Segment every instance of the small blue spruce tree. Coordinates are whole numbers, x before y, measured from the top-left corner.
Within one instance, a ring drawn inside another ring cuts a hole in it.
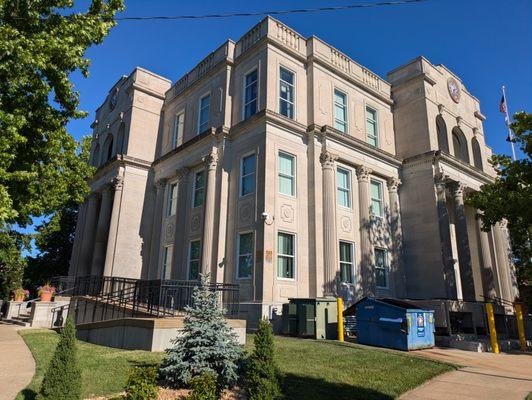
[[[192,305],[185,308],[186,313],[183,331],[172,341],[173,347],[166,350],[166,356],[161,365],[160,374],[172,385],[176,387],[187,387],[192,378],[203,373],[210,373],[215,377],[219,388],[234,386],[238,378],[237,364],[242,355],[242,350],[234,333],[224,317],[222,308],[218,305],[216,292],[209,290],[209,274],[200,274],[201,281],[199,286],[194,288],[192,299]]]

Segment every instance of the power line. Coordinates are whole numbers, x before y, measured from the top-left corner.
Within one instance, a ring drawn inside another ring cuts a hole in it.
[[[116,17],[115,20],[120,21],[136,21],[159,20],[172,20],[195,19],[229,18],[236,17],[245,17],[271,15],[297,14],[348,10],[360,8],[370,8],[390,6],[396,6],[408,4],[425,2],[429,0],[398,0],[396,1],[391,1],[335,6],[286,10],[275,10],[255,12],[227,13],[214,14],[196,15],[157,16],[122,17]]]

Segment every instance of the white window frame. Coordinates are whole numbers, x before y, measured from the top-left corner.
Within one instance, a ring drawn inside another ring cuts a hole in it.
[[[244,197],[249,196],[255,193],[256,191],[257,184],[256,180],[257,164],[257,156],[255,152],[253,152],[255,151],[244,154],[240,159],[240,163],[239,184],[239,197]],[[244,159],[249,157],[254,155],[255,159],[255,168],[252,174],[248,174],[244,175]],[[243,194],[243,184],[244,178],[249,176],[253,174],[254,176],[254,183],[255,183],[253,191],[245,194]]]
[[[337,199],[337,203],[339,207],[351,209],[352,207],[352,181],[351,172],[349,169],[338,166],[336,170],[336,177]],[[339,186],[338,178],[337,178],[339,170],[340,171],[347,173],[347,180],[348,188],[346,189]],[[348,196],[348,205],[346,206],[339,203],[338,191],[347,192]]]
[[[374,247],[374,264],[375,282],[376,288],[383,289],[389,289],[389,275],[388,250],[384,248],[380,247]],[[376,274],[376,270],[381,268],[377,268],[376,257],[377,250],[378,251],[382,251],[384,254],[384,273],[386,284],[386,286],[378,286],[377,283]]]
[[[344,240],[339,240],[338,245],[338,258],[339,262],[340,280],[341,280],[341,268],[342,264],[349,264],[351,267],[351,275],[350,280],[349,282],[341,281],[342,283],[354,284],[355,282],[355,256],[354,243],[350,241]],[[351,262],[342,261],[341,258],[341,253],[340,249],[342,243],[350,245],[349,246],[350,250]]]
[[[236,280],[249,280],[253,278],[255,267],[255,234],[253,230],[248,230],[246,231],[242,231],[237,234],[236,257]],[[241,235],[252,234],[252,250],[251,255],[253,260],[251,274],[248,276],[240,276],[240,257],[249,253],[241,255],[240,252],[240,241]]]
[[[202,207],[205,203],[206,187],[207,182],[206,181],[206,170],[202,169],[200,170],[195,171],[193,179],[192,201],[192,208]],[[196,201],[196,192],[198,189],[196,186],[196,176],[201,173],[205,174],[204,175],[203,197],[203,201],[201,205],[195,205]]]
[[[384,195],[383,191],[384,186],[382,181],[375,179],[370,179],[370,189],[369,193],[370,197],[370,211],[372,216],[382,219],[384,215]],[[374,200],[378,200],[380,204],[380,215],[377,215],[373,209],[373,201],[374,199],[372,195],[372,186],[374,183],[379,185],[379,190],[380,198]]]
[[[162,251],[161,264],[160,276],[159,276],[161,280],[168,279],[170,278],[166,278],[167,272],[167,268],[170,268],[170,277],[171,275],[171,271],[173,260],[173,244],[163,245]]]
[[[334,128],[343,133],[344,134],[349,134],[349,124],[348,120],[349,116],[348,100],[348,96],[347,92],[337,88],[333,88],[333,116]],[[342,131],[336,127],[337,120],[336,115],[336,107],[342,108],[344,113],[344,121],[340,121],[345,125],[345,131]],[[336,102],[336,92],[337,92],[343,95],[345,99],[345,104],[340,104]]]
[[[167,217],[175,215],[177,211],[177,207],[178,189],[177,182],[172,182],[168,184],[167,202],[166,213]],[[175,194],[174,191],[174,187],[175,189]]]
[[[198,135],[207,129],[210,119],[210,115],[211,101],[212,101],[210,92],[209,92],[200,97],[198,104],[198,114],[197,133]],[[202,130],[201,127],[202,126],[201,119],[201,114],[202,108],[201,106],[202,102],[205,98],[209,98],[209,103],[207,117],[207,122],[206,120],[207,127],[206,128]]]
[[[277,249],[276,258],[276,277],[278,280],[291,281],[296,281],[297,273],[297,237],[296,233],[280,230],[278,230],[276,237],[276,251]],[[279,263],[278,265],[279,256],[286,257],[292,257],[293,261],[293,278],[280,277],[279,274]],[[279,234],[283,234],[292,236],[293,240],[293,255],[280,254],[279,249]]]
[[[297,197],[297,158],[295,155],[279,149],[277,156],[277,190],[280,195],[294,198]],[[279,159],[281,154],[292,158],[294,163],[293,177],[283,174],[283,177],[290,178],[293,180],[293,194],[286,194],[281,192],[279,186],[280,179],[278,178],[281,176],[280,165]]]
[[[171,143],[171,148],[172,150],[176,148],[177,148],[179,140],[179,132],[181,126],[183,129],[181,129],[181,135],[184,132],[184,111],[180,111],[174,115]]]
[[[202,247],[201,239],[194,239],[189,241],[187,256],[187,280],[191,280],[191,270],[190,266],[191,262],[196,260],[196,259],[192,260],[191,256],[192,244],[198,242],[199,244],[199,257],[197,260],[199,262],[198,271],[198,280],[199,278],[199,273],[201,273],[201,257]]]
[[[368,109],[374,112],[375,118],[374,116],[375,130],[375,147],[379,148],[380,146],[379,129],[379,116],[377,108],[371,106],[366,104],[365,107],[364,112],[366,131],[366,142],[371,145],[372,145],[369,141],[369,133],[367,128],[368,124]]]
[[[245,120],[258,113],[259,109],[259,70],[257,66],[253,66],[249,71],[244,74],[242,87],[243,85],[242,108],[242,120]],[[247,101],[246,96],[247,91],[246,90],[249,85],[246,85],[246,79],[251,73],[256,72],[257,77],[255,83],[257,87],[257,92],[255,100],[256,102],[256,108],[255,113],[248,116],[246,116],[246,106],[254,101],[252,100]]]
[[[296,73],[292,69],[288,68],[281,64],[280,64],[278,69],[279,73],[279,77],[278,82],[279,80],[278,91],[279,89],[278,98],[278,110],[279,114],[289,119],[296,120]],[[292,87],[293,95],[293,102],[286,100],[281,97],[281,81],[288,85]],[[285,101],[291,104],[293,109],[293,113],[292,117],[283,115],[281,112],[281,101]],[[291,84],[288,82],[281,79],[281,70],[283,69],[293,75],[293,83]]]

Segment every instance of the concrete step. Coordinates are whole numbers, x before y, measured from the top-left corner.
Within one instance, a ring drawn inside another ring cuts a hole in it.
[[[14,319],[4,319],[3,318],[2,323],[6,323],[14,325],[24,326],[25,327],[29,327],[31,323],[23,321]]]

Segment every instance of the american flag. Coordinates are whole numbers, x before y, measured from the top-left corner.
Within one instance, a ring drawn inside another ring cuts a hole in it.
[[[506,100],[504,94],[501,99],[500,106],[500,112],[502,113],[506,113],[507,109],[506,108]]]

